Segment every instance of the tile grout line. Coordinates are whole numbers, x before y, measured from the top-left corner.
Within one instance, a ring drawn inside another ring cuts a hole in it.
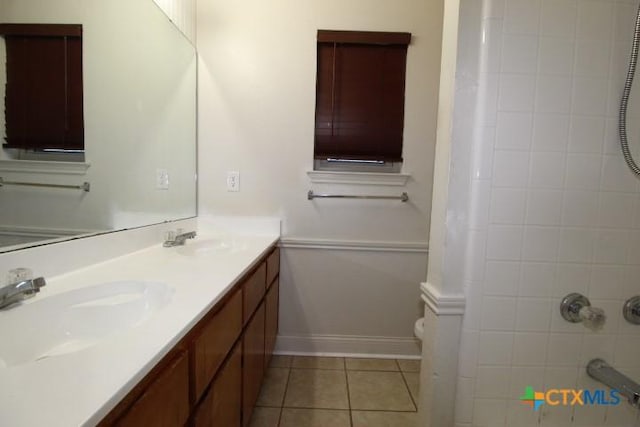
[[[350,392],[349,383],[348,372],[346,364],[346,358],[343,358],[343,363],[345,379],[346,389],[347,395],[349,422],[350,427],[353,427],[353,419],[351,402],[350,397]]]
[[[288,389],[291,374],[293,362],[293,358],[291,358],[291,363],[288,369],[287,379],[285,385],[285,389],[281,400],[281,404],[279,412],[278,420],[276,426],[277,427],[279,427],[281,423],[282,419],[283,411],[285,404],[285,400]]]
[[[286,409],[307,410],[312,411],[317,410],[328,411],[345,412],[352,411],[349,409],[330,407],[310,407],[302,406],[298,407],[290,406],[285,406],[281,409]],[[389,413],[412,414],[418,412],[414,410],[406,410],[380,409],[354,409],[354,411],[361,412],[372,412]],[[274,407],[271,409],[279,409]]]
[[[316,410],[327,411],[343,412],[347,412],[350,410],[348,409],[343,408],[327,407],[310,407],[304,406],[296,407],[290,406],[286,406],[282,408],[284,409],[307,410],[312,411]],[[372,410],[370,411],[377,412],[404,412],[402,411],[390,411],[376,410]],[[403,411],[409,413],[415,412],[416,411]]]
[[[404,372],[400,369],[401,376],[402,378],[410,398],[414,406],[416,413],[418,410],[418,406],[412,394],[406,378],[405,376],[405,372]],[[397,362],[399,369],[400,367],[398,362],[396,358],[396,364]]]
[[[279,410],[276,427],[280,427],[283,421],[284,409],[296,409],[313,411],[320,410],[347,412],[349,419],[349,426],[353,427],[355,422],[353,415],[353,410],[350,395],[349,372],[394,373],[400,372],[407,393],[409,394],[410,400],[413,404],[413,410],[408,411],[396,410],[372,409],[362,410],[366,412],[372,412],[406,414],[415,414],[417,411],[417,405],[407,381],[406,375],[397,359],[391,359],[397,367],[397,370],[392,370],[386,369],[382,370],[376,369],[370,370],[366,369],[362,370],[358,369],[347,369],[347,362],[346,358],[342,358],[342,368],[333,369],[313,368],[293,368],[294,360],[292,357],[291,362],[287,368],[288,370],[280,407],[272,407]],[[306,370],[313,370],[317,372],[326,371],[337,371],[341,370],[344,372],[348,407],[347,409],[309,407],[290,407],[285,404],[292,373],[293,369]]]

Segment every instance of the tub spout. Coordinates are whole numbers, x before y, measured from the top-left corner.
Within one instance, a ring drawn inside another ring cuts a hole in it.
[[[629,403],[638,408],[640,408],[640,385],[609,365],[608,363],[601,359],[592,359],[587,366],[587,372],[589,376],[617,391],[629,401]]]

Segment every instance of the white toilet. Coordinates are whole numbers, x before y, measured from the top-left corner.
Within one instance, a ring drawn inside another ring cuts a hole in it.
[[[419,319],[415,322],[414,329],[414,335],[421,341],[423,340],[424,328],[424,317]]]

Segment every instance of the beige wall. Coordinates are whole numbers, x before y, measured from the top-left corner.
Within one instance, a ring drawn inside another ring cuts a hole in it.
[[[299,336],[332,335],[369,335],[382,334],[386,337],[412,337],[412,322],[419,315],[418,286],[425,276],[435,137],[440,59],[441,3],[414,0],[390,1],[242,1],[201,0],[198,4],[197,43],[199,54],[199,212],[203,214],[242,215],[275,215],[283,218],[284,262],[283,268],[290,273],[283,278],[283,299],[292,303],[284,308],[281,333]],[[408,31],[414,35],[408,53],[403,172],[412,175],[405,187],[356,186],[311,184],[306,172],[312,169],[315,96],[316,34],[317,29],[389,31]],[[329,297],[318,306],[318,298],[298,298],[293,295],[313,295],[308,291],[323,285],[318,277],[325,269],[339,272],[331,275],[334,298],[353,298],[353,310],[343,324],[327,328],[319,318],[303,318],[312,312],[323,312],[329,317],[334,310]],[[309,189],[342,193],[385,194],[398,195],[407,190],[412,201],[406,204],[394,201],[307,200],[306,194]],[[387,319],[392,325],[383,332],[365,318],[367,309],[384,317],[391,312],[384,302],[394,300],[394,311],[403,309],[411,315]],[[375,258],[381,274],[370,276],[371,246],[381,245],[402,255]],[[240,170],[240,193],[226,192],[226,172]],[[313,246],[318,241],[334,243],[337,247],[356,244],[361,250],[342,252]],[[357,301],[368,296],[351,291],[364,288],[377,296],[371,304],[360,307]],[[316,263],[303,269],[293,267],[302,262]],[[410,250],[417,245],[423,247],[418,256]],[[363,275],[352,274],[358,268],[363,269]],[[307,251],[313,251],[312,262]],[[361,265],[359,257],[367,258]]]
[[[193,44],[195,44],[196,30],[196,0],[153,0],[165,13],[169,18]]]
[[[274,2],[249,1],[241,3],[215,0],[198,3],[199,97],[199,168],[201,212],[250,215],[275,214],[284,216],[284,236],[406,241],[427,241],[438,87],[440,36],[440,13],[428,2],[406,0],[398,2],[376,1],[343,1],[304,2],[289,0]],[[383,202],[310,202],[305,199],[310,186],[306,172],[312,169],[315,96],[315,36],[318,28],[359,30],[411,31],[414,37],[408,53],[404,155],[404,171],[413,175],[407,187],[411,200],[407,205]],[[227,170],[239,170],[241,174],[241,193],[227,193],[225,179]]]

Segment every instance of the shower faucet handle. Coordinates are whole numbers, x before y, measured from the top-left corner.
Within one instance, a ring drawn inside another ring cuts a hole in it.
[[[601,329],[603,327],[606,320],[606,316],[603,309],[592,307],[588,298],[578,293],[572,293],[564,297],[560,305],[560,311],[563,318],[569,322],[574,323],[578,323],[582,322],[585,327],[594,331]]]

